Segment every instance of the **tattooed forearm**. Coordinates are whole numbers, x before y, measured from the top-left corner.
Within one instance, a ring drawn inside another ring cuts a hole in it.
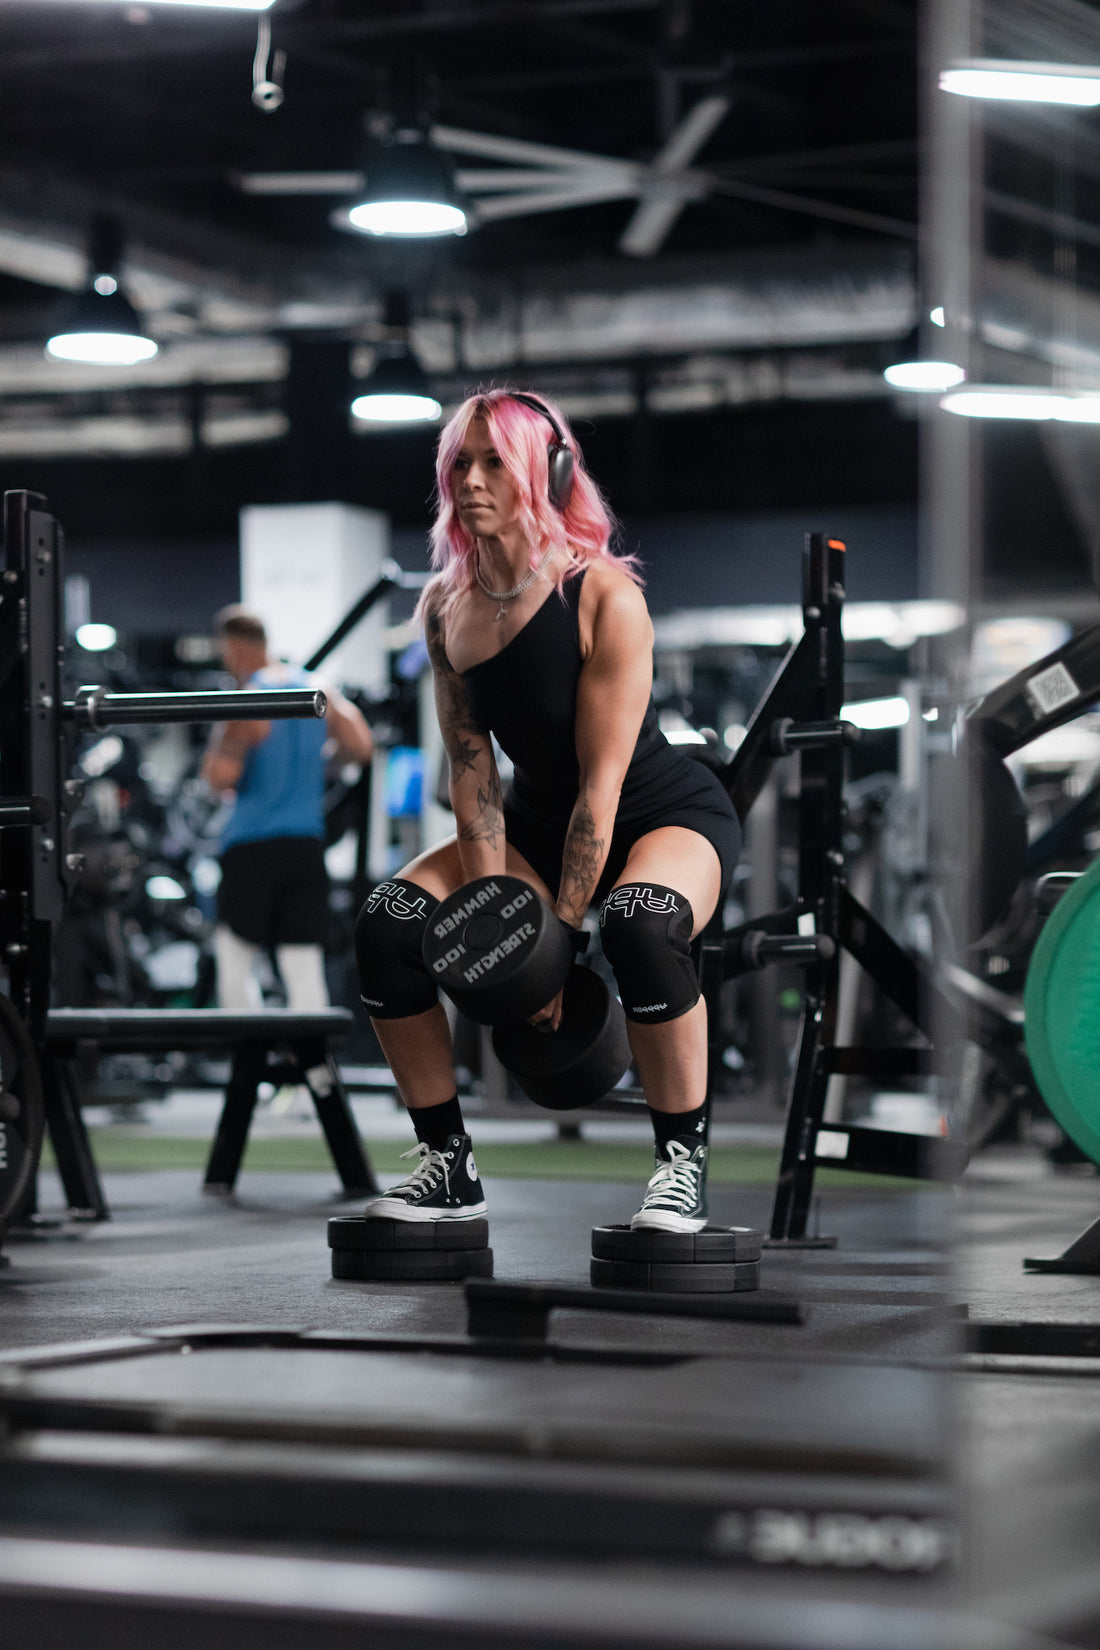
[[[453,778],[459,778],[469,769],[474,767],[484,747],[470,740],[457,737],[445,742]]]
[[[593,897],[606,857],[605,839],[596,835],[596,823],[587,801],[582,794],[574,809],[564,847],[562,874],[557,903],[558,915],[574,925],[579,925]]]
[[[493,848],[504,840],[504,825],[501,789],[499,779],[494,771],[488,789],[479,788],[477,794],[477,811],[474,818],[462,825],[458,833],[460,840],[466,842],[486,841]]]

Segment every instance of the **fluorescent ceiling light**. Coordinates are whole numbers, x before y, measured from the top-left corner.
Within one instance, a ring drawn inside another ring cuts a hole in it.
[[[895,364],[885,369],[883,375],[887,382],[896,388],[914,391],[944,391],[960,384],[965,380],[965,370],[954,363],[930,360],[915,360]]]
[[[975,417],[1046,421],[1050,420],[1083,423],[1100,423],[1100,395],[1095,392],[1059,392],[1052,389],[1005,386],[988,386],[972,385],[957,390],[943,397],[939,404],[942,409],[960,415]]]
[[[995,99],[1089,106],[1100,105],[1100,68],[1095,67],[991,60],[972,60],[959,63],[939,74],[940,89],[960,95]]]
[[[907,700],[900,695],[843,705],[841,709],[841,719],[852,723],[859,728],[867,730],[881,730],[904,726],[910,720],[910,707]]]
[[[458,207],[446,203],[420,200],[389,200],[362,203],[348,210],[347,219],[352,227],[362,232],[380,236],[409,237],[428,237],[449,234],[466,234],[466,216]]]
[[[380,356],[364,383],[362,393],[352,402],[351,411],[354,417],[370,423],[383,424],[400,424],[434,422],[441,416],[442,405],[432,394],[428,378],[412,350],[404,344]]]
[[[449,161],[421,131],[409,130],[375,146],[368,155],[365,168],[365,184],[362,198],[346,211],[346,222],[354,229],[377,236],[420,237],[466,234],[467,216],[457,190]]]
[[[275,0],[142,0],[142,4],[170,4],[197,7],[204,7],[208,9],[226,9],[257,12],[269,9]],[[92,3],[101,3],[101,0],[92,0]]]
[[[106,623],[85,623],[76,630],[75,639],[80,647],[89,652],[105,651],[115,646],[117,639],[116,629]]]
[[[54,358],[93,364],[130,365],[152,358],[159,352],[156,342],[147,336],[137,312],[120,287],[115,271],[119,256],[119,231],[111,220],[98,220],[93,228],[89,278],[84,290],[61,301],[53,330],[45,346],[46,353]]]
[[[432,397],[406,394],[367,393],[355,399],[351,407],[352,415],[359,419],[370,423],[391,424],[433,422],[441,416],[442,408],[440,403]]]
[[[186,892],[182,885],[175,879],[167,875],[161,874],[147,878],[145,884],[145,891],[150,899],[162,901],[175,901],[187,899]]]
[[[110,365],[131,365],[157,355],[158,347],[153,340],[136,335],[95,331],[97,332],[65,332],[54,335],[46,343],[46,352],[55,358],[91,364]]]
[[[1082,394],[1075,396],[1071,395],[1063,398],[1063,406],[1053,415],[1060,421],[1087,423],[1100,423],[1100,394]]]

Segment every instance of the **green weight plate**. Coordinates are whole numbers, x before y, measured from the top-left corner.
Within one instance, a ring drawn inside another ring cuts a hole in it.
[[[733,1264],[666,1264],[623,1261],[594,1258],[590,1263],[590,1279],[592,1286],[676,1293],[719,1293],[755,1290],[759,1287],[760,1262],[748,1262]]]
[[[366,1281],[440,1281],[457,1280],[469,1277],[491,1277],[493,1273],[493,1252],[491,1248],[468,1250],[395,1251],[387,1252],[332,1249],[332,1277],[343,1280]]]
[[[422,1252],[484,1249],[489,1242],[489,1226],[486,1218],[450,1221],[407,1222],[393,1219],[340,1216],[330,1218],[327,1224],[328,1248],[335,1250],[382,1252]]]
[[[599,1259],[654,1263],[706,1264],[751,1262],[760,1260],[762,1249],[762,1233],[748,1228],[730,1228],[708,1227],[697,1233],[677,1233],[643,1229],[633,1230],[626,1224],[594,1227],[592,1231],[592,1256]]]
[[[1037,941],[1029,965],[1024,994],[1026,1047],[1037,1085],[1056,1120],[1082,1151],[1100,1166],[1100,860],[1072,884],[1051,913]]]

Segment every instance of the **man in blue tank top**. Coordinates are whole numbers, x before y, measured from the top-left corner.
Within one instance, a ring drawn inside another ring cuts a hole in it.
[[[216,725],[200,771],[213,790],[234,793],[233,809],[221,840],[221,879],[214,943],[220,1007],[248,1010],[262,1006],[253,967],[261,950],[273,953],[292,1009],[307,1012],[328,1006],[323,962],[328,906],[323,799],[327,758],[363,764],[372,756],[372,734],[358,709],[328,685],[326,722],[310,719],[232,722]],[[258,615],[237,606],[219,613],[215,624],[225,666],[241,689],[317,687],[317,681],[299,668],[269,658],[266,630]]]

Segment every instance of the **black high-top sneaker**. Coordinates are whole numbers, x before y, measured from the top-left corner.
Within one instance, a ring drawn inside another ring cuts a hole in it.
[[[473,1155],[470,1136],[451,1135],[442,1152],[421,1142],[402,1155],[403,1159],[419,1155],[420,1162],[408,1177],[368,1204],[364,1211],[364,1218],[385,1218],[412,1222],[465,1220],[484,1216],[487,1208]]]
[[[630,1222],[632,1230],[645,1229],[674,1232],[699,1232],[707,1225],[706,1166],[708,1151],[707,1145],[691,1136],[670,1138],[665,1147],[665,1157],[658,1153],[655,1171],[649,1182],[641,1207]]]

